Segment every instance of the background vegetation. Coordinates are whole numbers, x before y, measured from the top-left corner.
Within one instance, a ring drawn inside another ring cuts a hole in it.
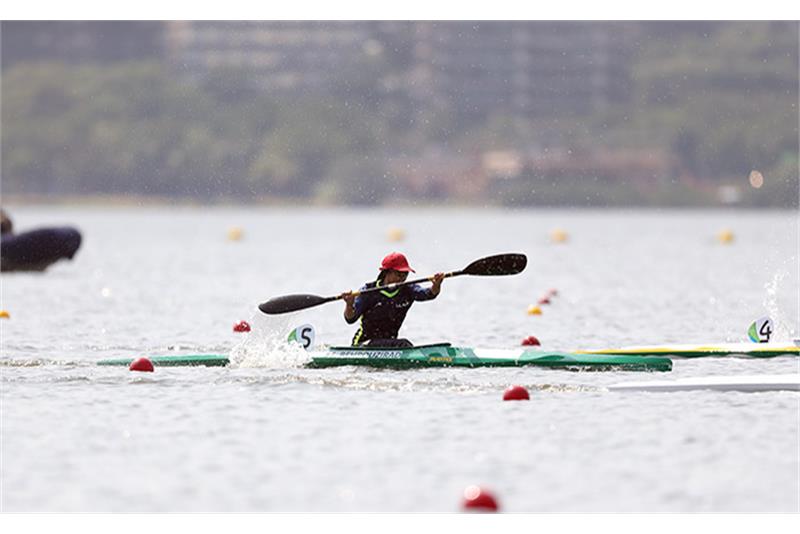
[[[56,62],[22,62],[2,71],[2,186],[5,193],[58,195],[125,194],[251,201],[276,198],[354,204],[425,200],[389,170],[388,159],[399,154],[412,157],[434,147],[465,156],[487,150],[531,151],[531,147],[560,147],[577,152],[659,149],[675,161],[668,174],[652,178],[649,187],[634,187],[626,180],[605,182],[590,173],[553,179],[526,168],[518,177],[487,187],[480,202],[519,205],[705,205],[717,203],[717,186],[733,182],[747,187],[747,177],[754,168],[766,177],[759,195],[746,195],[740,203],[753,206],[796,206],[798,201],[798,26],[778,28],[756,22],[746,27],[720,25],[713,36],[688,34],[679,39],[663,37],[636,43],[631,102],[588,117],[522,118],[490,113],[481,120],[467,119],[445,110],[424,125],[409,119],[409,103],[376,87],[376,81],[392,73],[393,65],[388,61],[359,64],[329,95],[280,97],[251,90],[244,73],[218,72],[199,84],[183,79],[159,62],[72,65]]]

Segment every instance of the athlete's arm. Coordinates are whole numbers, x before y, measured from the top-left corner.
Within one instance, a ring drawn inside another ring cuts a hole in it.
[[[341,297],[345,302],[344,318],[348,324],[354,323],[362,316],[366,309],[368,295],[355,295],[353,291],[349,291],[342,294]],[[360,289],[362,290],[366,289],[366,285]]]
[[[433,284],[431,287],[427,288],[420,287],[418,284],[414,284],[410,287],[414,294],[414,301],[423,301],[435,299],[441,291],[441,285],[444,278],[444,273],[438,273],[431,278]]]
[[[345,304],[344,317],[347,323],[350,324],[354,322],[357,319],[355,305],[356,296],[351,290],[340,295]]]

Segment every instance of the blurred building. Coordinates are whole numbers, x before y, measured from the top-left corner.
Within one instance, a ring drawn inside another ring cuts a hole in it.
[[[304,21],[186,21],[166,23],[168,57],[177,68],[198,78],[206,77],[215,71],[248,78],[262,90],[270,92],[313,93],[347,89],[354,100],[372,95],[400,94],[411,100],[419,113],[444,111],[458,118],[479,119],[493,113],[528,116],[584,115],[627,100],[630,94],[630,65],[637,23],[546,21],[433,22],[421,21],[346,21],[326,22]]]
[[[483,117],[490,112],[526,116],[580,115],[600,110],[610,105],[628,101],[631,93],[630,70],[635,38],[639,28],[636,23],[561,21],[447,21],[447,22],[414,22],[415,58],[413,93],[420,102],[428,101],[463,116]]]
[[[57,61],[73,64],[89,62],[109,62],[146,59],[162,59],[164,54],[163,23],[156,21],[3,21],[0,25],[0,34],[2,42],[2,69],[23,61]]]
[[[375,52],[378,45],[370,41],[369,24],[356,21],[329,22],[307,21],[178,21],[167,23],[166,30],[169,60],[174,66],[190,76],[202,78],[214,73],[238,73],[263,91],[284,93],[327,90],[343,81],[342,76],[350,74],[358,61]]]

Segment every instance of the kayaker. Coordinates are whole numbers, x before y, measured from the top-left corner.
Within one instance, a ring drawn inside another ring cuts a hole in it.
[[[398,287],[392,291],[384,290],[367,293],[357,296],[350,291],[341,295],[345,303],[344,319],[351,325],[361,318],[360,326],[352,341],[353,346],[365,345],[387,347],[409,347],[413,344],[406,339],[398,339],[398,333],[409,309],[414,301],[423,301],[435,299],[440,294],[444,273],[438,273],[431,278],[432,284],[431,288],[424,288],[416,284]],[[407,278],[409,272],[414,272],[403,254],[395,252],[385,257],[382,261],[379,274],[376,280],[365,284],[360,290],[404,282]]]

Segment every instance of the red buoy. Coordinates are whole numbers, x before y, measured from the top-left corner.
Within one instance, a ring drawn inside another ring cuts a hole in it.
[[[505,391],[503,398],[504,401],[513,400],[528,400],[530,399],[528,391],[524,387],[520,386],[512,386]]]
[[[471,485],[464,489],[464,495],[463,508],[468,511],[481,512],[496,512],[499,508],[496,498],[488,491],[478,486]]]
[[[551,302],[549,298],[547,297],[543,297],[538,300],[538,304],[541,305],[549,305]]]
[[[142,357],[135,360],[130,364],[129,369],[131,371],[150,372],[154,372],[154,368],[153,364],[147,357]]]
[[[251,330],[250,324],[243,320],[234,325],[233,330],[235,332],[250,332]]]
[[[540,346],[541,344],[539,340],[534,336],[528,336],[528,337],[522,340],[521,345],[526,346]]]
[[[548,290],[547,295],[550,297],[557,296],[558,294],[558,293],[557,289],[553,288],[552,288]]]

